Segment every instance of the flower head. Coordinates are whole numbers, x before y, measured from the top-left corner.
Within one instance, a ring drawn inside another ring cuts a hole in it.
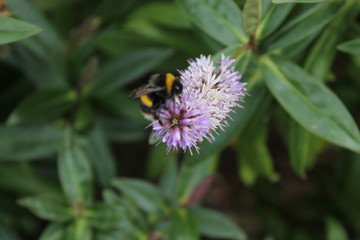
[[[201,56],[194,60],[189,60],[189,67],[184,70],[179,70],[180,76],[183,86],[183,90],[182,94],[167,100],[165,106],[158,110],[159,119],[154,121],[149,125],[153,127],[152,137],[161,137],[168,147],[169,152],[172,148],[176,151],[180,148],[184,150],[188,149],[192,154],[192,147],[199,151],[198,143],[202,142],[204,138],[210,141],[214,140],[213,134],[218,128],[223,129],[227,124],[226,119],[233,110],[232,107],[240,107],[239,102],[245,94],[245,83],[240,82],[241,76],[232,66],[233,60],[222,55],[220,63],[215,65],[210,57]]]

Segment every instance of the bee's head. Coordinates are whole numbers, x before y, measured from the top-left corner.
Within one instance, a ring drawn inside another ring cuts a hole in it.
[[[181,82],[179,81],[181,80],[176,80],[175,82],[174,80],[173,89],[173,94],[176,95],[177,95],[181,93],[183,89],[183,86]]]

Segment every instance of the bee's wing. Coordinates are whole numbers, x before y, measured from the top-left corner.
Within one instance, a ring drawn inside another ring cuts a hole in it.
[[[129,98],[137,98],[144,94],[146,94],[145,91],[145,90],[148,86],[149,85],[145,85],[141,86],[135,89],[129,94]]]
[[[135,89],[129,94],[129,98],[137,98],[143,95],[158,91],[160,91],[164,89],[164,87],[158,86],[151,86],[148,84],[149,85],[140,86],[140,87]]]
[[[151,75],[149,79],[149,85],[153,87],[158,86],[159,86],[158,82],[159,82],[160,77],[161,79],[161,75],[157,73],[152,75]]]

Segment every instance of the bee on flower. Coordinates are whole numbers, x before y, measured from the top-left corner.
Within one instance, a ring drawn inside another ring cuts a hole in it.
[[[236,61],[222,55],[221,60],[217,65],[209,57],[202,56],[193,60],[189,60],[189,67],[184,70],[179,70],[179,78],[182,86],[182,90],[163,101],[160,107],[159,104],[154,112],[156,116],[149,126],[153,130],[151,137],[161,138],[161,142],[167,143],[167,153],[171,150],[177,151],[181,148],[184,152],[188,149],[192,155],[192,147],[199,153],[199,144],[205,139],[211,142],[214,140],[213,133],[219,129],[223,130],[228,124],[226,120],[235,107],[242,107],[239,103],[245,95],[246,89],[245,87],[246,83],[241,82],[241,74],[234,70],[233,62]]]

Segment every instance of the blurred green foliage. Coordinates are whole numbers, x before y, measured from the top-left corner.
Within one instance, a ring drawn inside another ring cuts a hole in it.
[[[0,0],[0,50],[2,79],[0,87],[0,240],[36,239],[45,240],[116,240],[120,239],[137,240],[248,239],[343,240],[360,238],[360,192],[357,187],[360,177],[360,77],[360,2],[356,0],[218,0],[132,1],[8,0],[6,5]],[[127,97],[130,90],[146,81],[149,75],[156,72],[174,72],[187,67],[187,59],[210,54],[217,60],[222,53],[235,59],[235,69],[242,73],[249,93],[242,104],[244,108],[232,114],[229,126],[217,136],[214,143],[200,143],[200,154],[166,153],[165,145],[149,146],[147,123],[138,111],[138,104]]]

